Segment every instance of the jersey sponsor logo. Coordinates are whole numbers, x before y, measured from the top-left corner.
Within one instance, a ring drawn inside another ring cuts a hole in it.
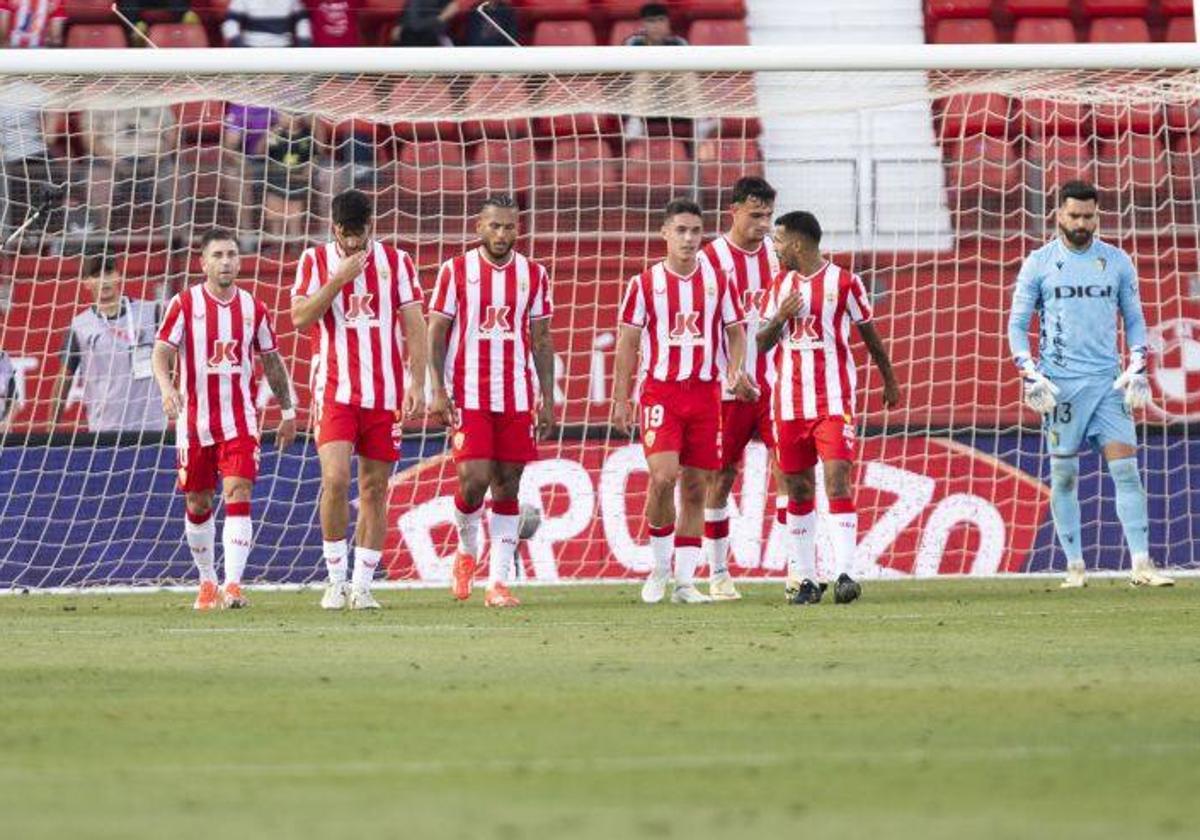
[[[743,294],[743,308],[747,315],[761,313],[767,294],[766,290],[753,291],[747,290]]]
[[[213,344],[213,351],[207,361],[208,373],[213,374],[225,374],[240,371],[241,367],[239,349],[239,343],[235,340],[216,340]]]
[[[702,334],[698,323],[699,313],[695,312],[676,313],[674,326],[668,334],[672,344],[690,344]]]
[[[1097,298],[1109,298],[1113,296],[1113,287],[1097,285],[1080,285],[1078,286],[1057,286],[1054,290],[1054,299]]]
[[[816,317],[810,316],[798,316],[792,319],[788,327],[787,344],[791,349],[804,350],[820,349],[823,345],[821,340],[815,328],[816,324]]]
[[[479,327],[480,333],[496,338],[509,339],[514,337],[510,314],[512,309],[508,306],[488,306],[485,311]]]
[[[372,307],[373,296],[372,292],[362,294],[350,294],[345,313],[345,318],[349,326],[375,326],[379,324]]]

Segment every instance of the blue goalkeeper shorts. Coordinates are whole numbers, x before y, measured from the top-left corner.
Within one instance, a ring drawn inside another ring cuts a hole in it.
[[[1123,443],[1133,446],[1137,444],[1136,431],[1132,417],[1124,403],[1124,392],[1113,389],[1113,378],[1088,377],[1055,380],[1054,384],[1059,388],[1056,409],[1043,417],[1043,429],[1050,455],[1070,456],[1080,452],[1085,441],[1098,449],[1109,443]]]

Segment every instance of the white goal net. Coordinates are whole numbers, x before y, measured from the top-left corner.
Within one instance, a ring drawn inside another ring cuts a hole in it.
[[[560,433],[524,475],[522,498],[543,510],[542,528],[520,548],[519,580],[554,581],[633,579],[650,565],[644,517],[645,462],[639,447],[607,427],[617,304],[624,280],[663,254],[656,219],[667,199],[693,195],[705,208],[708,235],[728,226],[729,189],[743,175],[764,174],[780,191],[776,210],[814,210],[826,229],[832,259],[864,277],[893,360],[904,402],[893,410],[882,407],[879,376],[860,348],[857,566],[864,576],[1021,573],[1061,569],[1048,507],[1047,465],[1036,416],[1024,409],[1004,335],[1013,282],[1023,256],[1052,236],[1055,187],[1074,177],[1094,181],[1101,191],[1101,236],[1130,251],[1152,337],[1153,408],[1137,418],[1155,559],[1175,567],[1196,567],[1200,554],[1200,270],[1197,268],[1197,191],[1200,191],[1200,61],[1171,70],[759,70],[727,51],[670,51],[695,72],[622,70],[630,54],[612,50],[610,70],[548,74],[551,52],[570,68],[569,49],[519,52],[542,54],[524,72],[358,70],[349,52],[339,72],[202,72],[180,55],[178,71],[27,72],[7,61],[0,66],[0,589],[186,582],[194,576],[184,539],[171,432],[129,368],[130,347],[151,342],[158,306],[199,277],[198,238],[215,224],[237,231],[244,285],[273,311],[300,402],[301,428],[310,414],[309,372],[317,346],[289,323],[289,291],[301,249],[328,238],[331,195],[353,185],[375,201],[376,235],[412,253],[427,293],[439,263],[472,245],[472,216],[481,197],[506,191],[521,204],[522,249],[552,273]],[[389,580],[436,584],[447,579],[452,551],[453,468],[435,424],[410,423],[390,492],[385,567]],[[301,584],[322,577],[317,460],[311,439],[278,453],[268,433],[254,496],[255,543],[247,581]],[[776,532],[774,492],[761,445],[751,445],[734,495],[732,570],[737,577],[782,577],[787,562]],[[1080,480],[1086,559],[1095,570],[1127,564],[1110,483],[1096,455],[1084,456]],[[101,281],[85,277],[89,257],[108,254],[115,261]],[[262,388],[264,429],[273,429],[279,410]]]

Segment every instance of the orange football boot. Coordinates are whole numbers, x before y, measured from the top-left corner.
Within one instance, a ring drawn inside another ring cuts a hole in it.
[[[237,609],[244,608],[249,606],[248,601],[244,595],[240,584],[231,582],[226,584],[223,590],[223,607],[230,609]]]
[[[477,566],[476,558],[460,550],[456,552],[453,567],[453,592],[456,599],[461,600],[467,600],[471,595],[474,577]]]
[[[513,595],[504,583],[496,582],[488,587],[485,596],[484,604],[488,607],[515,607],[520,605],[520,600]]]
[[[221,598],[219,588],[215,581],[201,581],[200,588],[192,609],[199,611],[206,611],[220,608],[221,604]]]

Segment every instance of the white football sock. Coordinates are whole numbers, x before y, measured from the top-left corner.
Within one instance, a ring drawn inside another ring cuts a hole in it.
[[[722,508],[710,508],[705,510],[705,534],[702,545],[703,555],[707,561],[710,571],[710,576],[716,576],[728,574],[729,518],[728,505]]]
[[[816,521],[816,512],[811,510],[805,514],[793,513],[789,511],[787,515],[789,543],[788,562],[788,577],[793,580],[800,581],[806,578],[817,582],[815,541]]]
[[[185,536],[194,563],[199,573],[201,582],[206,581],[216,582],[217,578],[215,570],[214,550],[215,538],[215,524],[211,511],[203,523],[195,523],[190,518],[185,521]]]
[[[476,510],[469,512],[461,511],[457,498],[454,514],[459,549],[477,559],[479,558],[480,546],[479,532],[484,508],[481,504]]]
[[[701,561],[702,554],[700,545],[681,545],[677,542],[674,548],[675,562],[675,582],[677,587],[694,585],[695,570]]]
[[[519,515],[496,513],[494,509],[490,514],[489,523],[489,567],[488,580],[489,586],[497,582],[508,582],[509,571],[516,556]]]
[[[840,500],[832,500],[829,521],[833,531],[833,544],[835,560],[835,575],[850,574],[854,571],[855,554],[857,543],[857,513],[853,508],[852,503],[844,502],[840,506],[836,503]],[[850,510],[836,510],[845,506],[850,506]]]
[[[373,580],[376,568],[380,561],[382,553],[380,550],[370,549],[355,545],[354,552],[354,566],[352,574],[352,584],[355,589],[369,589]]]
[[[232,516],[226,515],[222,530],[225,582],[240,584],[252,545],[253,533],[251,518],[247,516]]]
[[[669,577],[671,573],[672,558],[674,551],[674,526],[665,526],[658,529],[651,527],[650,545],[654,563],[653,573],[658,577]],[[661,533],[655,534],[656,529]]]
[[[323,553],[329,581],[333,583],[345,583],[347,575],[347,540],[330,541],[323,541]]]

